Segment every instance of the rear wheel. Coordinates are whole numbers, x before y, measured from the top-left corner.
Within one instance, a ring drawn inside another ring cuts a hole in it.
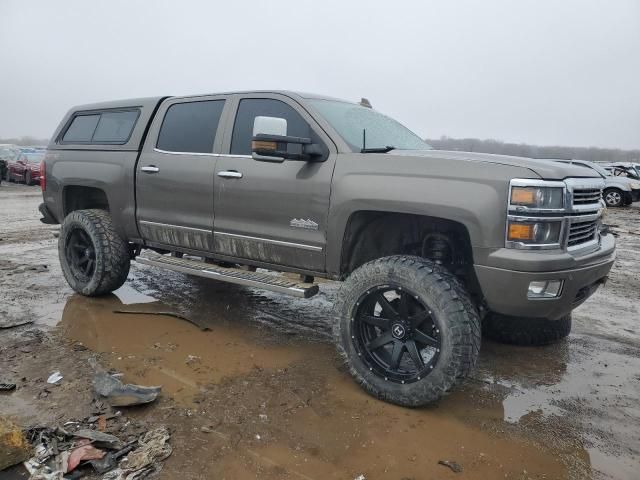
[[[604,190],[604,198],[605,202],[608,207],[618,207],[622,206],[623,202],[623,193],[621,190],[614,188]]]
[[[431,261],[419,257],[393,256],[372,261],[356,269],[342,286],[337,306],[337,321],[334,328],[334,334],[338,349],[345,360],[353,377],[364,389],[377,398],[404,406],[420,406],[437,400],[454,387],[457,382],[466,377],[476,363],[481,341],[479,317],[464,289],[455,277]]]
[[[482,330],[485,336],[493,340],[503,343],[524,346],[536,346],[554,343],[567,337],[570,333],[572,325],[572,320],[570,314],[557,320],[551,320],[535,318],[512,317],[491,313],[483,320]]]
[[[80,210],[70,213],[65,219],[62,225],[58,243],[59,256],[64,276],[71,287],[78,293],[88,296],[96,296],[109,293],[118,288],[126,281],[130,265],[130,255],[128,245],[116,232],[109,213],[103,210]]]

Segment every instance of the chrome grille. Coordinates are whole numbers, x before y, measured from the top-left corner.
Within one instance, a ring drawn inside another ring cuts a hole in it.
[[[578,246],[591,241],[597,239],[599,219],[593,220],[573,220],[570,225],[568,234],[567,245],[569,248]]]
[[[575,188],[572,193],[573,193],[573,206],[582,205],[598,204],[602,197],[602,190],[599,188]]]

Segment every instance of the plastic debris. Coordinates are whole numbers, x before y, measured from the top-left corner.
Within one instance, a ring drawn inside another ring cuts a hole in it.
[[[47,383],[51,384],[55,384],[60,381],[63,377],[61,373],[58,371],[56,371],[49,376],[47,380]]]
[[[119,407],[126,406],[140,405],[152,402],[156,399],[161,391],[161,386],[145,386],[130,384],[125,384],[115,375],[110,374],[98,366],[95,358],[90,358],[89,362],[96,372],[93,379],[93,383],[94,391],[100,396],[105,398],[110,405]]]
[[[98,449],[89,443],[85,444],[80,446],[71,451],[69,456],[68,461],[67,467],[65,473],[73,471],[82,461],[102,459],[105,455],[105,451]]]

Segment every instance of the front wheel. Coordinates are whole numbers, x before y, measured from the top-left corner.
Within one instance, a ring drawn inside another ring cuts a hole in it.
[[[618,207],[622,206],[623,202],[623,194],[620,190],[615,188],[611,188],[604,191],[604,198],[605,202],[608,207]]]
[[[430,260],[408,256],[391,256],[372,261],[356,269],[342,286],[336,308],[337,320],[333,331],[339,352],[345,360],[353,377],[367,392],[380,399],[403,406],[415,407],[436,401],[449,391],[472,370],[478,357],[481,339],[479,317],[465,290],[454,276]]]
[[[127,243],[118,235],[108,212],[103,210],[93,209],[74,211],[67,216],[63,222],[58,241],[58,253],[64,276],[73,290],[85,296],[97,296],[109,293],[123,285],[126,280],[130,266],[130,255]]]
[[[25,183],[28,187],[29,186],[33,185],[31,174],[28,170],[25,174]]]

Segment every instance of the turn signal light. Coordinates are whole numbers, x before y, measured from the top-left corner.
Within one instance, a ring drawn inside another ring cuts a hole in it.
[[[512,241],[525,240],[533,240],[533,233],[534,229],[532,224],[510,223],[508,231],[508,239]]]
[[[535,194],[535,190],[531,188],[519,187],[514,187],[511,191],[511,203],[515,205],[530,205],[535,203],[536,198]]]
[[[277,143],[272,141],[263,141],[253,140],[252,143],[252,149],[253,151],[260,150],[269,150],[273,151],[277,150]]]

